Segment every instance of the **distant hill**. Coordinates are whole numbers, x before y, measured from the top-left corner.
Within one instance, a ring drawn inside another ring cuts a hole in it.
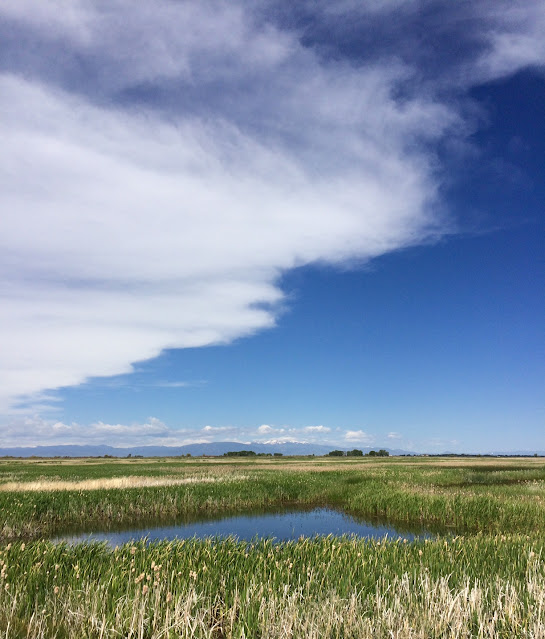
[[[221,456],[228,452],[244,450],[252,450],[257,453],[280,453],[286,456],[307,455],[324,456],[334,449],[345,450],[352,450],[354,446],[348,447],[297,442],[242,443],[238,442],[214,442],[210,443],[200,443],[174,447],[160,446],[138,446],[123,448],[118,448],[105,445],[70,445],[23,447],[0,448],[0,457],[10,456],[26,458],[34,456],[39,457],[103,457],[107,455],[115,457],[123,457],[140,455],[144,457],[172,457],[185,455],[198,456]],[[526,456],[530,457],[534,455],[545,456],[545,451],[521,451],[488,453],[493,456]],[[399,449],[386,449],[392,455],[415,455],[416,453]],[[366,453],[373,449],[377,450],[382,447],[356,447]],[[458,455],[446,451],[443,455]]]
[[[144,457],[165,457],[186,455],[197,456],[207,455],[212,456],[221,456],[228,452],[244,450],[252,450],[257,453],[280,453],[287,456],[302,455],[326,455],[332,450],[336,448],[340,450],[351,450],[354,446],[346,447],[294,442],[264,443],[255,442],[248,444],[237,442],[213,442],[211,443],[201,443],[175,447],[159,446],[139,446],[123,448],[117,448],[105,445],[68,445],[24,447],[0,448],[0,456],[7,456],[28,458],[33,456],[40,457],[103,457],[107,455],[115,457],[123,457],[140,455]],[[410,454],[409,452],[400,450],[386,449],[391,455]],[[358,447],[365,453],[371,451],[371,447]]]

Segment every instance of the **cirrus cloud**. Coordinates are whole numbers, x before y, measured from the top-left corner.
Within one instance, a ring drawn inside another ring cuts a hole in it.
[[[331,431],[331,428],[323,426],[324,425],[319,425],[317,426],[308,426],[303,429],[305,433],[326,433]]]
[[[2,156],[0,168],[3,217],[0,238],[2,281],[1,341],[2,365],[1,405],[4,412],[19,399],[52,388],[78,384],[89,377],[129,373],[133,362],[156,357],[163,349],[223,343],[274,325],[282,294],[275,283],[282,270],[317,261],[337,262],[353,258],[366,259],[420,240],[438,231],[430,207],[436,196],[428,160],[405,140],[432,130],[436,136],[453,123],[453,114],[439,104],[424,99],[400,106],[391,94],[404,69],[376,66],[364,72],[333,64],[324,65],[288,34],[288,67],[264,52],[256,86],[248,93],[237,81],[248,70],[244,45],[249,37],[266,50],[276,33],[267,31],[260,40],[246,24],[231,52],[232,90],[246,109],[255,91],[263,101],[258,122],[243,123],[245,113],[228,111],[217,96],[224,94],[225,78],[205,76],[202,80],[215,94],[204,115],[186,109],[170,115],[143,105],[97,104],[85,94],[54,84],[51,78],[12,73],[0,74]],[[101,49],[101,56],[120,54],[97,26],[107,22],[110,33],[123,30],[128,4],[119,2],[108,16],[91,3],[86,8],[97,19],[86,24],[86,56]],[[199,46],[200,59],[216,60],[222,43],[211,40]],[[172,3],[167,18],[184,22]],[[118,81],[135,82],[128,67]],[[164,61],[157,60],[149,75],[156,77]],[[177,82],[188,82],[177,70]]]
[[[155,357],[165,349],[220,344],[274,326],[284,296],[277,283],[282,272],[299,265],[366,260],[399,248],[428,240],[450,230],[438,202],[437,163],[429,148],[440,139],[465,131],[463,119],[451,102],[438,99],[430,89],[405,91],[415,77],[414,60],[384,52],[361,63],[322,55],[319,48],[305,45],[300,33],[276,21],[258,3],[255,9],[244,2],[190,4],[160,0],[151,7],[122,0],[106,4],[90,0],[48,3],[7,0],[0,8],[0,46],[5,62],[0,73],[0,131],[3,152],[0,157],[0,297],[0,411],[7,413],[23,401],[39,400],[47,389],[79,384],[90,377],[130,373],[135,362]],[[489,77],[542,61],[543,49],[532,50],[536,22],[518,14],[488,24],[479,63]]]

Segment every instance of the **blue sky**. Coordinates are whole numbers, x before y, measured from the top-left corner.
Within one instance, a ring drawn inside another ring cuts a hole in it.
[[[545,450],[545,43],[545,2],[450,3],[403,0],[326,3],[158,1],[152,5],[78,0],[70,4],[19,1],[0,5],[0,131],[3,151],[0,161],[0,254],[2,310],[0,314],[0,446],[79,443],[174,445],[200,441],[306,441],[342,446],[385,446],[417,451]]]

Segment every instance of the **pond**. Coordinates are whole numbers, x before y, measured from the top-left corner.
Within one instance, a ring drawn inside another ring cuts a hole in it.
[[[145,538],[149,541],[170,540],[196,537],[198,538],[234,536],[243,541],[249,541],[257,537],[266,538],[273,538],[277,541],[297,540],[301,537],[313,537],[317,535],[354,535],[364,538],[382,539],[386,536],[396,539],[400,537],[411,541],[416,537],[430,537],[429,533],[414,531],[410,532],[389,526],[357,519],[345,513],[329,508],[322,507],[309,510],[283,510],[279,512],[255,512],[213,519],[185,520],[157,527],[148,526],[123,530],[112,530],[65,534],[54,538],[55,542],[65,541],[71,543],[105,541],[112,547]]]

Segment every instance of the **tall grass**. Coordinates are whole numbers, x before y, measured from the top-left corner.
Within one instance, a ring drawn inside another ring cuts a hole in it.
[[[5,492],[0,494],[0,539],[28,539],[51,535],[59,531],[84,528],[88,526],[130,525],[143,521],[166,521],[182,515],[238,513],[257,508],[266,508],[281,504],[302,504],[313,503],[320,494],[317,478],[313,481],[308,477],[290,479],[284,476],[278,482],[271,476],[240,479],[236,477],[220,482],[199,482],[170,486],[99,490]]]
[[[19,482],[16,490],[0,491],[0,637],[36,639],[44,637],[63,639],[131,637],[140,639],[189,638],[356,638],[370,639],[545,638],[545,471],[542,463],[413,462],[354,462],[347,463],[285,462],[259,466],[255,463],[217,464],[206,462],[0,463],[0,483]],[[139,523],[187,514],[221,514],[282,505],[332,505],[359,516],[459,533],[456,537],[449,536],[409,543],[384,539],[380,541],[327,537],[277,544],[271,541],[195,540],[127,545],[113,549],[101,544],[66,545],[31,540],[69,528]],[[60,483],[72,480],[71,490],[26,491],[29,482]],[[139,487],[96,489],[96,482],[114,479],[117,483],[130,476]],[[151,476],[162,485],[144,486]]]
[[[459,467],[445,467],[428,463],[420,465],[387,462],[371,465],[364,463],[335,466],[335,470],[315,470],[315,462],[309,461],[307,471],[301,462],[294,471],[285,463],[276,465],[275,469],[257,469],[250,464],[229,465],[208,463],[205,469],[183,462],[165,464],[170,470],[156,475],[148,473],[150,463],[134,464],[144,474],[127,476],[127,486],[140,483],[141,487],[99,489],[101,484],[124,481],[120,472],[130,464],[117,462],[99,465],[104,478],[84,477],[80,467],[88,468],[86,464],[74,465],[75,480],[69,485],[71,490],[52,490],[60,485],[68,487],[59,477],[59,464],[42,467],[40,474],[42,485],[51,489],[38,492],[24,489],[37,481],[35,464],[20,464],[17,490],[0,492],[0,540],[28,539],[51,535],[67,530],[137,524],[143,520],[161,522],[188,515],[242,512],[249,509],[279,507],[285,505],[330,505],[359,516],[397,525],[457,532],[545,530],[545,470],[543,464],[523,465],[501,464],[482,466],[475,463]],[[9,485],[6,472],[4,486]],[[156,486],[145,486],[154,481]]]
[[[55,545],[48,542],[15,543],[0,550],[0,631],[4,637],[78,637],[230,637],[407,637],[545,637],[545,573],[543,537],[505,536],[444,539],[406,544],[401,541],[364,541],[351,538],[317,538],[277,545],[266,539],[247,544],[232,539],[127,545],[112,550],[103,545]]]

